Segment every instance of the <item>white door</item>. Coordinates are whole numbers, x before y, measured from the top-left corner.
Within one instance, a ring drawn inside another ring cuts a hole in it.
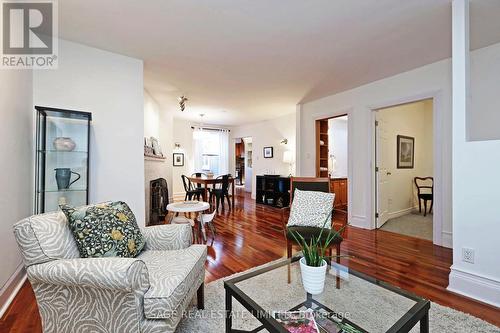
[[[376,117],[376,163],[377,169],[376,173],[377,205],[376,225],[379,229],[388,219],[389,205],[389,183],[391,174],[388,169],[389,165],[390,157],[388,153],[389,138],[387,133],[385,121],[380,117]]]

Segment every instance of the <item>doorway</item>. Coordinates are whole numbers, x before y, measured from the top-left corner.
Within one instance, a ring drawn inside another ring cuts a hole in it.
[[[253,152],[252,143],[252,137],[236,138],[235,141],[235,182],[236,186],[245,190],[245,192],[251,192],[252,188],[253,170],[253,165],[252,156]]]
[[[334,207],[340,209],[347,210],[348,206],[348,114],[342,115],[316,120],[316,177],[329,178],[331,190],[335,195]]]
[[[433,99],[422,100],[375,110],[375,159],[376,163],[375,174],[376,228],[433,241],[433,213],[432,209],[434,192],[433,183],[434,172]],[[426,178],[421,181],[417,178]],[[424,207],[424,197],[426,202]]]

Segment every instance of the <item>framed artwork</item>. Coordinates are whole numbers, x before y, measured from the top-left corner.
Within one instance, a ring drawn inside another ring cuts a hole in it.
[[[263,150],[264,158],[273,158],[273,147],[264,147]]]
[[[414,138],[412,137],[397,135],[397,169],[410,169],[414,168]]]
[[[173,166],[177,167],[184,166],[184,154],[182,153],[173,153]]]
[[[153,149],[153,154],[157,156],[163,156],[160,144],[158,139],[154,137],[152,137],[150,138],[151,146]]]

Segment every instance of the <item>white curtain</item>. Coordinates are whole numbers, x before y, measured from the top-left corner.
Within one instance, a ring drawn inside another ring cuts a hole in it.
[[[229,173],[228,172],[229,166],[229,131],[224,129],[218,130],[209,130],[196,127],[193,132],[193,148],[194,172],[212,172],[215,176]]]
[[[219,147],[220,155],[219,160],[220,174],[227,174],[229,171],[229,131],[227,130],[221,130],[219,133],[219,143],[220,149]]]
[[[202,172],[203,156],[203,132],[200,127],[196,127],[193,131],[193,154],[194,168],[193,172]]]

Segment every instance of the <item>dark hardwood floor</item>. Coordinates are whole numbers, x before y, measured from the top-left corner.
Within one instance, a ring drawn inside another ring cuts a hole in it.
[[[385,231],[372,231],[349,227],[347,239],[342,243],[342,253],[353,257],[342,259],[342,264],[427,298],[435,302],[473,315],[500,326],[500,316],[497,308],[454,294],[446,290],[452,259],[452,250],[432,245],[430,241],[422,240]],[[224,213],[220,212],[215,221],[218,233],[214,242],[208,249],[206,283],[280,258],[286,255],[286,250],[280,222],[280,214],[277,209],[256,204],[248,195],[237,191],[236,207],[231,211],[227,209]],[[0,322],[0,332],[41,332],[40,320],[33,292],[27,281]],[[209,245],[212,238],[209,233]]]

